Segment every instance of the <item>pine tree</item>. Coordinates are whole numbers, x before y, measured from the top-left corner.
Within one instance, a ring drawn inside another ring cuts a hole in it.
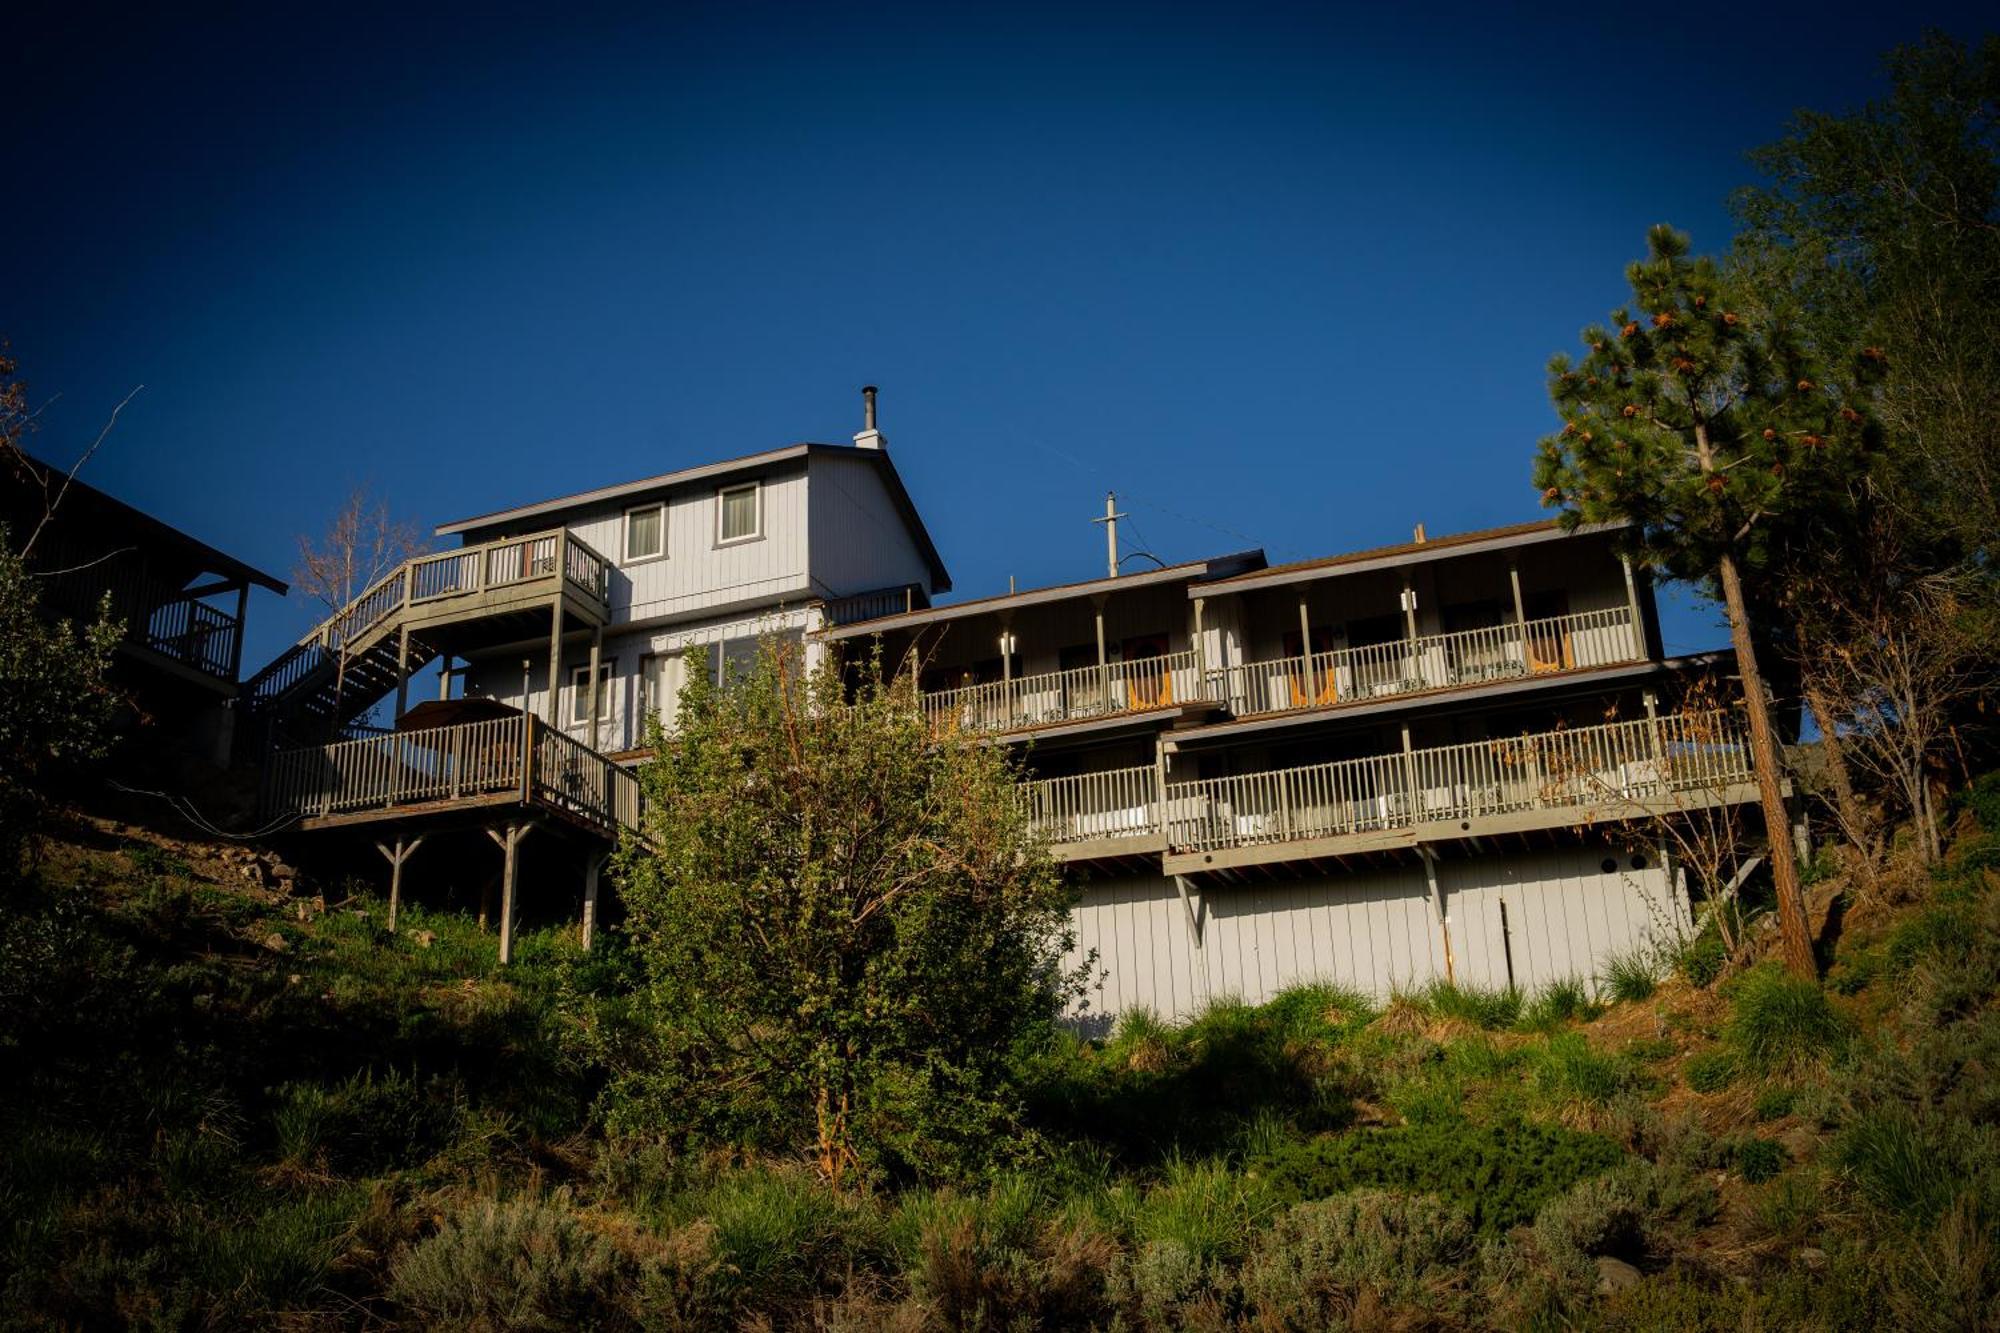
[[[1769,707],[1744,589],[1745,570],[1759,571],[1771,536],[1789,525],[1811,523],[1860,471],[1873,447],[1875,428],[1848,390],[1866,379],[1881,354],[1869,348],[1837,383],[1818,368],[1787,324],[1709,257],[1691,257],[1688,237],[1663,223],[1648,232],[1648,257],[1627,267],[1634,304],[1611,313],[1611,327],[1587,327],[1581,361],[1559,354],[1550,361],[1550,394],[1565,424],[1542,442],[1533,475],[1545,506],[1560,509],[1567,522],[1626,521],[1633,554],[1673,577],[1712,584],[1724,603],[1740,678],[1775,881],[1786,965],[1811,976],[1815,968],[1796,863],[1782,848],[1787,823]]]

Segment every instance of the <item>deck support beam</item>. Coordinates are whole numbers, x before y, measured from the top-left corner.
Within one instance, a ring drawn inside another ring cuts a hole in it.
[[[1521,668],[1524,674],[1529,673],[1531,669],[1525,626],[1524,600],[1521,586],[1518,557],[1510,554],[1508,561],[1509,577],[1515,617]]]
[[[581,948],[587,952],[591,949],[595,933],[598,909],[601,873],[610,858],[610,853],[593,850],[586,852],[584,888],[581,921]]]
[[[441,702],[450,699],[450,690],[452,675],[452,654],[448,652],[442,655],[440,664],[438,697]]]
[[[424,839],[422,833],[411,838],[399,833],[392,845],[377,841],[376,848],[389,861],[391,868],[391,879],[388,906],[387,929],[392,934],[396,933],[400,904],[400,889],[404,864],[420,847]]]
[[[1187,877],[1176,874],[1173,878],[1177,893],[1186,914],[1191,936],[1197,949],[1202,948],[1203,938],[1203,930],[1200,905],[1190,890]]]
[[[1104,611],[1107,599],[1105,593],[1092,596],[1099,680],[1100,708],[1110,711],[1110,696],[1106,634],[1104,619]]]
[[[515,915],[519,845],[536,826],[533,821],[510,821],[498,828],[488,828],[484,831],[504,852],[500,914],[499,962],[504,965],[512,962]]]
[[[1629,557],[1621,556],[1620,563],[1622,568],[1630,620],[1628,648],[1632,659],[1641,659],[1648,655],[1643,641],[1644,625],[1641,615],[1633,567]]]
[[[559,598],[552,606],[549,650],[548,695],[545,719],[550,727],[559,726],[558,704],[560,693],[561,641],[563,612]]]
[[[1447,983],[1455,985],[1455,965],[1449,927],[1449,918],[1445,894],[1437,870],[1438,853],[1428,844],[1419,844],[1417,850],[1424,866],[1428,886],[1442,938]]]
[[[397,688],[394,720],[399,719],[407,710],[408,698],[410,633],[409,627],[406,623],[399,628],[397,662]]]
[[[598,683],[601,659],[603,630],[600,625],[593,632],[587,679],[589,730],[589,746],[595,751],[599,745],[600,710],[599,706],[600,688]]]

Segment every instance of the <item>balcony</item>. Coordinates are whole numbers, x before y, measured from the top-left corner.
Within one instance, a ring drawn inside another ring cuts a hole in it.
[[[1168,869],[1182,871],[1412,845],[1421,841],[1661,815],[1755,799],[1748,745],[1727,714],[1715,713],[1605,724],[1286,769],[1168,784],[1165,793]]]
[[[972,732],[1001,732],[1064,722],[1091,720],[1213,700],[1209,690],[1214,681],[1204,678],[1192,650],[1155,657],[983,683],[920,695],[920,706],[926,718],[939,729]]]
[[[1642,660],[1643,642],[1626,607],[1544,619],[1252,663],[1225,669],[1212,689],[1238,716],[1345,706],[1386,697],[1548,675]]]
[[[295,815],[309,828],[460,811],[491,805],[522,804],[538,807],[607,837],[639,824],[640,791],[636,775],[530,714],[286,750],[274,754],[266,771],[265,806],[269,815]]]
[[[152,578],[130,562],[117,561],[48,576],[43,593],[50,607],[81,620],[92,621],[108,599],[110,620],[123,624],[123,643],[155,653],[202,676],[226,683],[235,682],[239,664],[241,625],[236,616],[184,590]]]
[[[1155,853],[1164,850],[1158,768],[1151,764],[1113,770],[1022,782],[1017,793],[1034,830],[1049,839],[1060,860],[1093,859],[1098,856]]]

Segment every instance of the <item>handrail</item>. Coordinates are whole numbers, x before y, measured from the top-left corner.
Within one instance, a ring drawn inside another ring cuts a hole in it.
[[[1147,710],[1209,698],[1192,650],[1160,656],[976,684],[921,695],[922,712],[936,725],[967,731],[994,731]]]
[[[1621,607],[1502,625],[1267,660],[1223,668],[1217,692],[1239,715],[1351,704],[1380,697],[1636,661],[1645,656],[1628,608]]]
[[[123,623],[123,639],[218,679],[232,680],[238,663],[236,651],[242,628],[238,617],[187,593],[181,588],[150,576],[135,561],[117,560],[47,576],[43,585],[48,603],[79,617],[94,617],[108,596],[110,620]]]
[[[317,817],[516,792],[571,811],[608,828],[637,827],[642,806],[637,776],[530,714],[284,750],[274,754],[267,770],[266,789],[270,813]]]
[[[1113,838],[1141,837],[1160,832],[1159,770],[1151,764],[1054,778],[1028,780],[1017,784],[1017,796],[1033,829],[1058,844]]]
[[[1582,808],[1608,801],[1627,803],[1655,801],[1747,783],[1752,773],[1747,743],[1733,719],[1719,709],[1703,713],[1596,725],[1277,770],[1167,784],[1168,842],[1174,850],[1205,851],[1342,835],[1523,811]]]

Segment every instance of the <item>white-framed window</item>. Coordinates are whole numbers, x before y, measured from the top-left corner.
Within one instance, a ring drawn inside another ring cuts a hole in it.
[[[651,504],[626,511],[624,517],[624,561],[635,561],[654,558],[665,554],[666,508],[664,501]]]
[[[641,662],[641,713],[657,716],[664,731],[671,735],[675,730],[681,694],[687,680],[685,655],[679,652],[646,655]]]
[[[573,669],[570,675],[570,702],[569,717],[572,724],[586,724],[591,720],[590,703],[588,688],[589,668],[587,664]],[[605,662],[599,665],[596,716],[600,722],[608,718],[610,714],[613,663]]]
[[[761,518],[761,482],[752,482],[724,488],[718,491],[718,545],[754,539],[762,535]]]

